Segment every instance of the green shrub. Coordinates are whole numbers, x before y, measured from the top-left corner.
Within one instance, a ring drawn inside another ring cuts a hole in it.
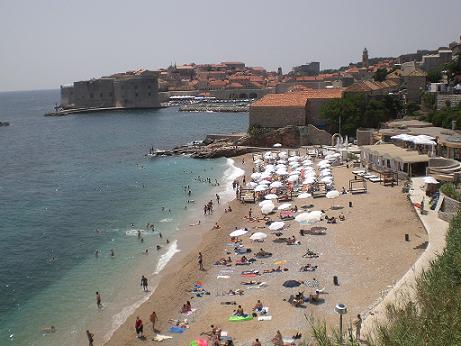
[[[460,193],[457,189],[457,187],[455,184],[451,183],[446,183],[441,186],[440,191],[449,197],[459,201],[460,199]]]
[[[451,222],[446,238],[447,244],[443,253],[432,262],[428,270],[416,280],[415,295],[413,299],[404,298],[396,304],[388,306],[386,315],[387,321],[377,327],[377,338],[371,342],[377,345],[401,346],[426,345],[461,345],[461,212]],[[454,187],[449,185],[445,189],[449,190]]]

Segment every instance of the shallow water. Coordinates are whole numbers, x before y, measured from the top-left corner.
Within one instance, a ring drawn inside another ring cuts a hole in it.
[[[0,244],[0,344],[41,345],[81,344],[81,332],[90,327],[102,328],[108,332],[148,296],[139,287],[140,273],[147,274],[155,286],[154,272],[160,272],[177,249],[175,240],[180,238],[182,221],[189,215],[200,212],[202,199],[226,189],[236,171],[225,159],[197,161],[184,156],[149,160],[144,157],[150,146],[165,148],[203,138],[208,133],[246,131],[248,114],[180,113],[175,109],[98,113],[55,118],[42,116],[58,98],[58,90],[14,93],[0,93],[0,121],[9,121],[12,126],[0,129]],[[198,175],[220,181],[219,187],[199,182],[195,179]],[[105,310],[97,313],[95,291],[101,291]],[[56,325],[57,333],[42,337],[40,328]],[[146,223],[155,223],[156,232],[144,231]],[[190,184],[192,196],[188,197],[183,188]],[[137,230],[141,230],[143,242],[137,237]],[[158,243],[163,247],[159,253],[155,248]],[[195,199],[198,203],[186,203],[187,199]],[[116,256],[109,256],[112,248]],[[172,242],[165,244],[166,237]]]

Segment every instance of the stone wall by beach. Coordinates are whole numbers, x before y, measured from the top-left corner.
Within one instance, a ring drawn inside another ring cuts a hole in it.
[[[444,220],[445,221],[450,222],[452,218],[456,215],[461,206],[461,202],[458,201],[451,198],[440,192],[440,196],[444,198],[442,205],[438,213],[440,219]]]

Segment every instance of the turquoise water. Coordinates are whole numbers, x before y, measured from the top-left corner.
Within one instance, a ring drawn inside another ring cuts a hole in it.
[[[199,161],[184,157],[161,158],[150,160],[143,156],[151,146],[165,148],[203,138],[207,133],[245,131],[248,121],[248,114],[182,113],[172,109],[102,113],[54,118],[42,116],[58,98],[58,90],[14,93],[0,93],[0,121],[9,121],[12,126],[0,129],[0,251],[0,345],[83,345],[81,332],[90,327],[105,335],[122,322],[124,317],[147,296],[139,289],[139,276],[145,273],[155,285],[155,272],[165,263],[176,251],[176,239],[180,239],[184,219],[201,210],[201,201],[222,190],[225,176],[233,171],[225,159]],[[145,228],[146,223],[154,223],[164,238],[156,232],[147,231],[142,235],[143,243],[137,238],[137,230]],[[219,187],[199,182],[195,179],[198,175],[222,182]],[[95,302],[95,291],[102,293],[104,309],[98,313]],[[185,185],[190,185],[195,204],[186,203]],[[42,335],[41,328],[52,325],[58,330],[55,334]],[[155,248],[158,243],[163,247],[159,252]],[[116,256],[109,256],[112,248]]]

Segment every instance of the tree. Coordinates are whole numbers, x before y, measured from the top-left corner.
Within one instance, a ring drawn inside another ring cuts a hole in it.
[[[341,134],[346,134],[350,136],[355,136],[357,128],[364,127],[379,127],[380,123],[397,117],[402,108],[401,102],[397,96],[388,95],[381,99],[367,98],[364,94],[356,93],[348,93],[341,99],[334,99],[323,104],[320,109],[320,116],[325,119],[327,124],[328,130],[333,133],[339,131],[339,120],[341,116]]]
[[[442,70],[441,68],[437,68],[432,70],[427,73],[427,80],[428,80],[432,83],[439,83],[442,78]]]
[[[379,68],[374,74],[373,79],[374,77],[374,81],[381,82],[385,80],[387,75],[387,69],[383,68]]]

